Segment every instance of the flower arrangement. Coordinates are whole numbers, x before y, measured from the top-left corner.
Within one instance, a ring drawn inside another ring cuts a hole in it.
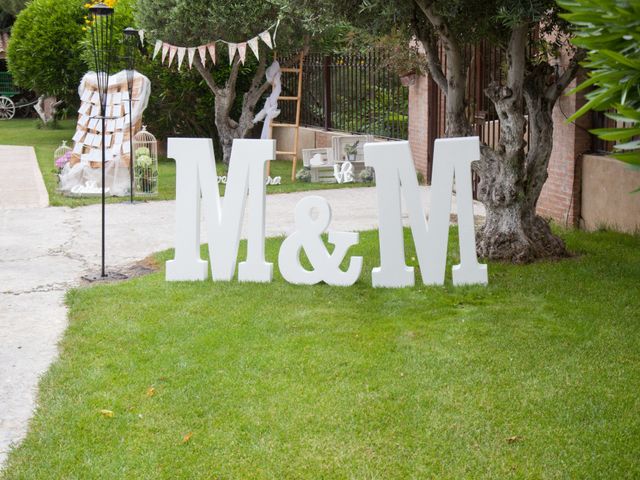
[[[157,180],[157,174],[158,174],[155,163],[151,155],[149,148],[145,147],[140,147],[135,150],[134,156],[135,158],[134,167],[137,183],[137,189],[142,193],[150,193],[154,192]]]
[[[65,166],[70,160],[72,155],[72,151],[68,151],[54,161],[56,169],[57,167],[58,173],[62,173],[61,172]]]

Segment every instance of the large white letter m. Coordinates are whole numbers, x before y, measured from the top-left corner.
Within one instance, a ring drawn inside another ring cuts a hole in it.
[[[413,268],[406,265],[405,260],[401,204],[401,195],[404,196],[417,255],[424,285],[440,285],[444,283],[452,194],[455,177],[460,255],[460,264],[453,266],[453,285],[468,284],[487,284],[487,266],[478,263],[476,254],[471,177],[471,162],[480,159],[479,137],[436,139],[434,151],[433,175],[431,190],[431,206],[428,223],[421,203],[416,174],[408,142],[369,143],[364,146],[365,163],[375,169],[379,214],[380,267],[372,270],[372,284],[379,287],[398,287],[415,285]]]
[[[275,158],[275,140],[234,140],[224,200],[219,197],[213,147],[211,139],[185,138],[169,138],[168,143],[168,157],[176,160],[176,230],[175,259],[166,263],[166,281],[205,280],[208,276],[208,263],[200,258],[200,208],[202,203],[208,238],[212,279],[230,281],[234,276],[245,208],[248,197],[250,211],[248,236],[247,259],[238,265],[238,281],[268,282],[272,280],[273,264],[265,262],[264,251],[265,217],[265,169],[267,161]]]

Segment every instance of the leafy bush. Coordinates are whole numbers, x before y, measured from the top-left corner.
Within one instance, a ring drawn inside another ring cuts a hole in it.
[[[621,142],[614,147],[620,152],[613,156],[631,164],[640,165],[640,75],[640,38],[637,21],[640,17],[640,6],[639,2],[608,0],[579,0],[577,1],[562,1],[558,3],[571,13],[562,15],[576,26],[576,35],[572,43],[589,51],[585,66],[590,69],[589,78],[573,91],[579,91],[594,86],[593,90],[586,95],[588,103],[571,118],[576,118],[591,110],[604,111],[614,109],[616,113],[606,113],[614,121],[624,123],[616,128],[595,129],[591,132],[598,135],[604,140]]]
[[[55,96],[71,104],[78,104],[77,87],[86,69],[82,56],[82,48],[81,41],[84,35],[82,28],[84,12],[81,0],[32,0],[18,15],[12,29],[12,35],[8,51],[8,66],[16,85],[39,94]]]

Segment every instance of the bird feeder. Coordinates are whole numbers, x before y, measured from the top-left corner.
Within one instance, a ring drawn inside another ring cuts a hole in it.
[[[146,126],[143,126],[141,131],[136,134],[133,139],[133,144],[134,160],[133,164],[136,195],[143,196],[155,196],[158,192],[158,166],[157,143],[156,137],[146,130]]]

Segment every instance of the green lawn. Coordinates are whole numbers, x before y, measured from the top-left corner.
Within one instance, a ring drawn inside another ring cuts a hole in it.
[[[37,412],[25,441],[10,454],[4,479],[270,479],[581,478],[640,478],[640,238],[610,233],[562,232],[575,258],[526,266],[491,264],[489,287],[441,288],[372,289],[369,270],[377,264],[377,234],[369,231],[353,251],[365,256],[364,277],[352,288],[299,287],[286,284],[277,273],[273,284],[204,283],[165,283],[162,272],[116,285],[79,289],[69,293],[70,325],[62,342],[60,358],[42,379]],[[275,261],[281,238],[267,241],[267,258]],[[408,263],[415,265],[413,249],[408,247]],[[167,251],[157,257],[161,264],[172,255]]]
[[[75,129],[76,120],[66,120],[60,121],[57,129],[37,129],[38,122],[30,119],[17,119],[0,123],[0,145],[21,145],[34,146],[40,167],[50,199],[50,205],[76,207],[100,202],[100,198],[72,198],[66,197],[56,192],[57,180],[53,163],[53,153],[63,140],[67,140],[70,146]],[[271,165],[271,177],[282,176],[282,185],[267,186],[267,193],[280,193],[332,188],[346,188],[364,186],[360,183],[345,184],[341,185],[333,184],[316,184],[296,182],[291,182],[291,163],[287,161],[273,161]],[[157,197],[139,197],[138,200],[169,200],[175,198],[175,162],[162,158],[159,161],[159,193]],[[109,202],[125,202],[128,198],[110,198]],[[218,163],[217,167],[221,175],[226,175],[226,169]],[[225,188],[221,188],[222,194]]]

